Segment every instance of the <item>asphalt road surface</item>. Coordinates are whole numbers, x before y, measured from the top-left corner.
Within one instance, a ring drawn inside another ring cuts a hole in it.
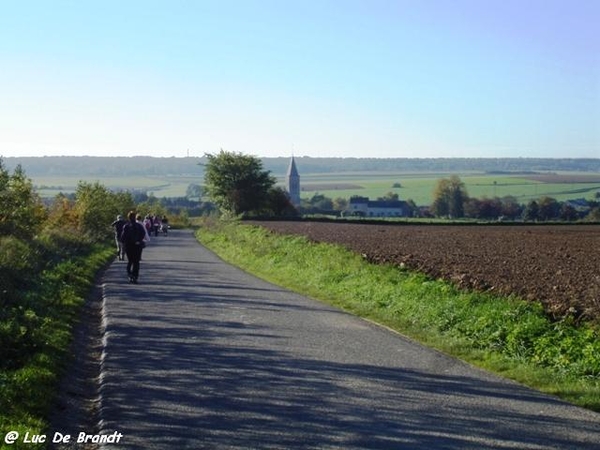
[[[502,379],[421,346],[393,332],[320,303],[265,282],[227,264],[196,242],[191,231],[173,231],[168,237],[156,236],[144,251],[138,285],[128,283],[124,262],[115,261],[106,272],[103,286],[105,331],[101,383],[101,429],[105,434],[122,433],[119,444],[109,448],[154,449],[600,449],[600,416]]]

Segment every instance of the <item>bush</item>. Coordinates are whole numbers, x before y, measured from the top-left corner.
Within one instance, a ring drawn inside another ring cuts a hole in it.
[[[76,200],[75,207],[77,214],[78,224],[78,228],[81,233],[93,242],[100,242],[108,240],[113,234],[111,224],[115,219],[117,214],[126,214],[127,208],[132,209],[132,204],[131,197],[115,194],[102,185],[97,182],[93,184],[80,182],[77,188],[75,196]]]
[[[32,276],[35,272],[37,268],[35,251],[32,245],[25,241],[12,236],[5,236],[0,238],[0,308],[4,309],[12,304],[18,303],[24,288],[26,289]]]
[[[80,184],[79,199],[74,202],[65,196],[57,197],[48,215],[20,167],[11,176],[4,168],[0,159],[0,427],[0,436],[5,428],[38,434],[44,431],[46,415],[53,398],[62,363],[66,356],[71,335],[71,327],[97,270],[115,254],[106,244],[112,234],[110,227],[113,218],[127,202],[127,196],[115,195],[99,185]]]

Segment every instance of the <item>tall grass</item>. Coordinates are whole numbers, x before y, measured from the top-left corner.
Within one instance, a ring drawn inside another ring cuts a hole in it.
[[[387,265],[372,265],[360,256],[335,245],[313,243],[300,236],[285,236],[273,234],[262,228],[233,223],[225,224],[214,222],[201,228],[197,233],[198,239],[225,259],[260,277],[385,325],[437,349],[540,390],[557,395],[575,404],[600,411],[600,340],[598,330],[585,326],[576,327],[567,319],[561,322],[553,322],[546,317],[541,306],[512,297],[504,298],[481,293],[463,291],[444,281],[429,279],[423,275]]]

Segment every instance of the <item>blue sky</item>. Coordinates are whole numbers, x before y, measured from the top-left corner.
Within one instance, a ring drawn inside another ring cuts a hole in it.
[[[200,156],[223,149],[259,156],[398,157],[600,157],[600,0],[278,0],[60,1],[0,0],[0,156],[101,155]]]

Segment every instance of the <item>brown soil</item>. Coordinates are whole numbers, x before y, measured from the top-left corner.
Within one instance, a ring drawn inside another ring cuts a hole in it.
[[[314,241],[340,244],[362,255],[371,262],[394,264],[417,270],[435,278],[447,279],[464,288],[496,292],[503,295],[514,294],[526,299],[541,301],[549,314],[556,318],[571,314],[580,319],[600,322],[600,225],[558,226],[458,226],[359,224],[316,222],[254,222],[254,223],[280,233],[304,235]]]

